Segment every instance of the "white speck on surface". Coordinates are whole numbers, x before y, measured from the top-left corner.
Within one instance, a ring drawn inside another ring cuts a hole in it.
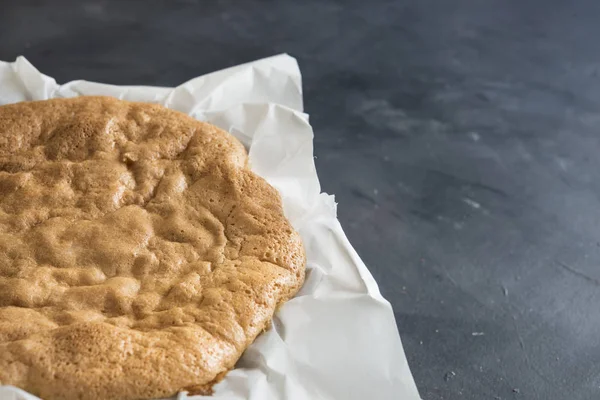
[[[464,226],[464,224],[460,222],[454,222],[453,225],[454,229],[457,230],[461,230]]]
[[[477,142],[479,141],[481,137],[480,136],[477,132],[469,132],[469,136],[473,141]]]
[[[374,188],[376,189],[373,189],[373,192],[375,196],[377,196],[379,192],[378,189]]]
[[[383,159],[383,160],[387,162],[388,161],[390,161],[390,158],[388,156],[384,156]]]
[[[469,198],[463,198],[463,202],[464,202],[471,207],[475,209],[479,209],[481,208],[481,204]]]
[[[450,371],[446,373],[443,378],[446,382],[450,381],[456,374],[454,371]]]
[[[483,332],[472,332],[472,336],[484,336],[485,333]]]

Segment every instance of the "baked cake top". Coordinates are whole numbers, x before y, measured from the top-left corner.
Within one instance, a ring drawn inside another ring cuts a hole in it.
[[[305,258],[301,241],[284,216],[278,192],[248,168],[246,150],[233,136],[211,125],[157,105],[127,102],[105,97],[80,97],[0,106],[0,383],[17,386],[46,399],[131,399],[165,397],[183,390],[204,393],[233,366],[245,349],[268,324],[277,306],[292,297],[303,283]]]

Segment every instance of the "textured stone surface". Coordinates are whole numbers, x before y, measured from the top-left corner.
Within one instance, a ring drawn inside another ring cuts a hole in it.
[[[342,226],[394,308],[409,363],[424,400],[538,399],[543,400],[586,400],[599,398],[600,367],[597,338],[600,327],[599,308],[600,168],[598,127],[600,119],[600,56],[595,38],[600,34],[600,3],[596,0],[469,0],[217,1],[151,1],[140,7],[138,1],[55,1],[44,4],[32,1],[4,2],[0,18],[0,59],[10,60],[22,53],[44,72],[63,82],[79,78],[119,84],[175,85],[200,74],[284,51],[298,58],[302,70],[306,110],[315,129],[315,161],[324,191],[336,194]]]

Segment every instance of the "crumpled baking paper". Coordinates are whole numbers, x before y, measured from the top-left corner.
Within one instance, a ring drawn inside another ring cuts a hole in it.
[[[251,400],[283,399],[288,400],[320,399],[327,400],[418,400],[419,396],[408,366],[390,304],[382,297],[372,276],[347,239],[336,217],[336,204],[333,197],[321,192],[313,158],[313,133],[306,114],[302,112],[301,76],[295,59],[287,55],[279,55],[195,78],[175,88],[109,85],[80,80],[58,85],[53,78],[43,75],[22,56],[12,63],[0,62],[0,104],[31,100],[88,95],[107,95],[126,100],[158,103],[216,125],[236,136],[248,148],[251,168],[280,191],[287,217],[302,236],[307,254],[307,281],[296,297],[284,305],[275,316],[271,329],[257,338],[230,373],[216,387],[213,397],[178,395],[178,399]],[[31,400],[36,397],[14,388],[0,386],[0,399]]]

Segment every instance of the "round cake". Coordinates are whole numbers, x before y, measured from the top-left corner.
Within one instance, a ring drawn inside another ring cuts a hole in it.
[[[304,282],[305,255],[301,240],[284,216],[278,192],[249,169],[246,150],[233,136],[215,127],[159,105],[128,102],[106,97],[79,97],[0,106],[0,385],[13,385],[45,399],[148,399],[173,396],[180,391],[204,394],[233,367],[245,349],[268,326],[277,307],[292,297]]]

